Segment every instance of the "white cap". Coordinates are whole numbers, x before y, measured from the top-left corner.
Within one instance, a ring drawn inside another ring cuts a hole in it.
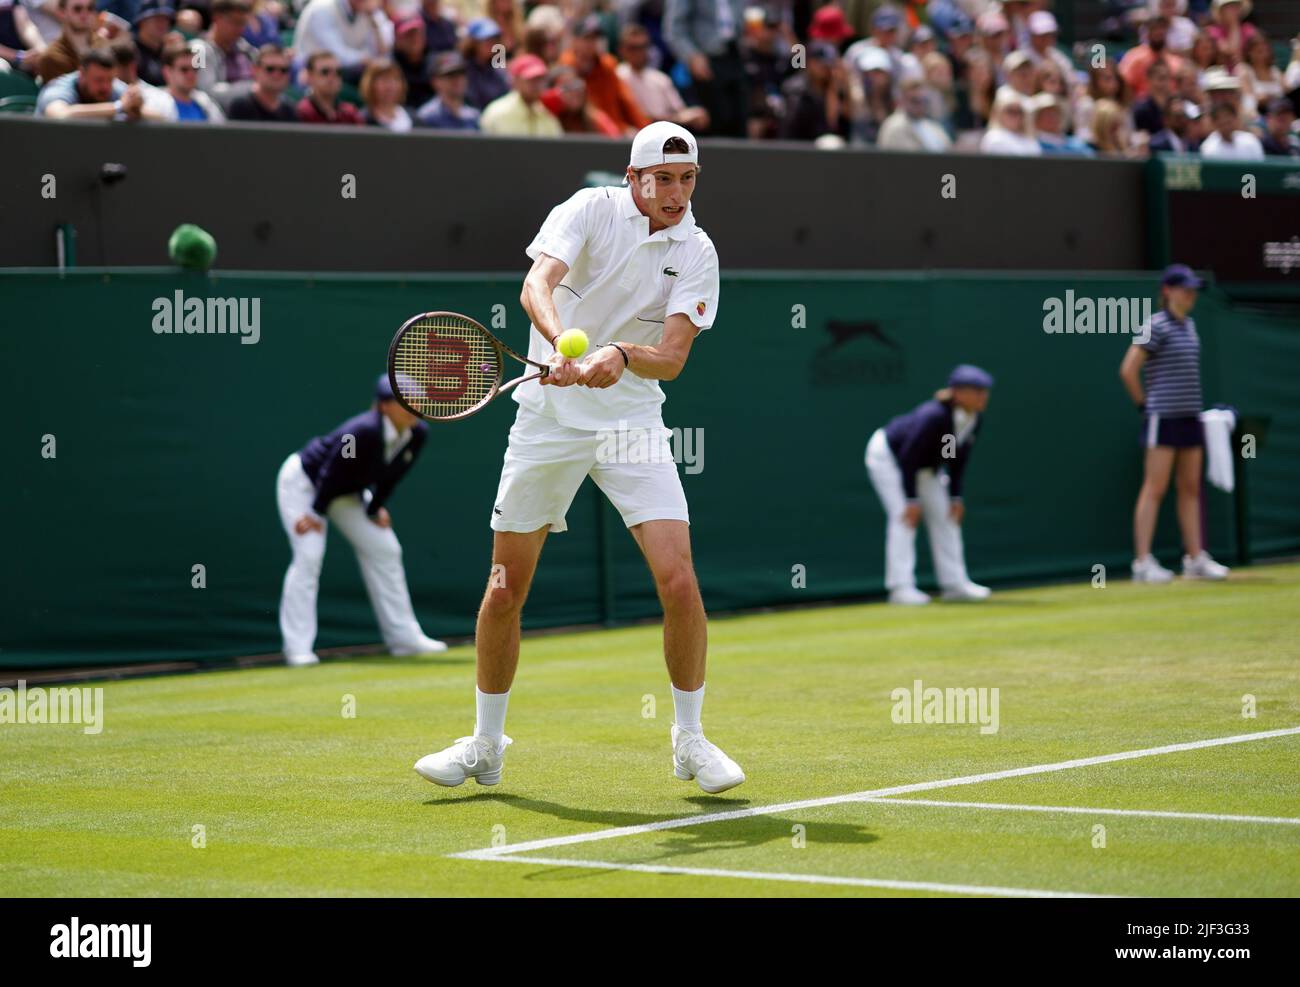
[[[1037,35],[1053,33],[1058,33],[1059,29],[1058,23],[1052,12],[1041,10],[1030,13],[1027,24],[1030,33]]]
[[[1053,94],[1046,92],[1042,92],[1026,100],[1026,106],[1028,111],[1032,116],[1045,109],[1052,108],[1059,109],[1061,104],[1059,99]]]
[[[693,163],[698,165],[698,145],[693,135],[680,125],[667,121],[657,121],[641,129],[633,139],[629,166],[640,169],[660,164]],[[686,144],[690,153],[664,153],[664,144],[671,138],[681,138]]]
[[[856,66],[859,71],[864,73],[874,70],[892,72],[893,65],[889,53],[875,45],[868,45],[863,47],[856,60]]]

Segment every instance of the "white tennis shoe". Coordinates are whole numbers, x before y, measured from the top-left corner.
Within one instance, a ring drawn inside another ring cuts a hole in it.
[[[985,586],[968,581],[966,583],[942,591],[942,599],[946,601],[968,601],[973,602],[988,599],[991,594],[991,590]]]
[[[899,587],[891,591],[889,595],[889,603],[896,605],[924,605],[930,603],[930,596],[915,587]]]
[[[1160,565],[1153,555],[1149,554],[1143,558],[1134,560],[1131,567],[1133,581],[1141,583],[1170,583],[1174,577],[1174,573]]]
[[[671,729],[671,737],[673,748],[673,765],[675,777],[682,780],[695,780],[703,791],[713,795],[738,786],[746,780],[742,769],[715,745],[710,742],[700,733],[691,733],[674,724]]]
[[[288,666],[295,667],[301,667],[319,664],[319,657],[313,652],[308,653],[295,655],[286,655],[285,661]]]
[[[1223,580],[1228,576],[1230,569],[1214,560],[1206,551],[1202,550],[1195,558],[1185,554],[1182,561],[1183,577],[1188,579]]]
[[[427,636],[423,636],[411,645],[399,648],[390,649],[390,655],[402,657],[445,652],[449,648],[445,642],[431,638]]]
[[[460,738],[451,746],[437,753],[427,755],[415,763],[414,770],[429,782],[448,787],[456,787],[472,776],[481,785],[495,785],[500,781],[506,747],[512,743],[512,738],[503,735],[502,740],[498,743],[486,737],[474,736]]]

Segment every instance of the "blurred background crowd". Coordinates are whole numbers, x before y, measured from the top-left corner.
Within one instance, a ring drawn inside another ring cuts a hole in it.
[[[671,119],[702,135],[919,151],[962,149],[1017,155],[1055,154],[1133,158],[1163,151],[1237,159],[1300,155],[1300,24],[1276,17],[1270,38],[1250,0],[1090,0],[1095,15],[1069,47],[1057,18],[1086,0],[836,0],[563,0],[530,4],[517,0],[0,0],[0,109],[59,119],[86,118],[220,123],[228,120],[380,127],[397,132],[426,127],[541,137],[583,132],[623,140],[652,120]]]

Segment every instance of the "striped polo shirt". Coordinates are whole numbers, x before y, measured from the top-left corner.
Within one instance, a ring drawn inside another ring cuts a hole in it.
[[[1146,343],[1138,344],[1148,352],[1148,358],[1143,368],[1147,414],[1168,417],[1196,416],[1203,410],[1200,371],[1200,345],[1194,322],[1190,317],[1179,321],[1165,308],[1152,316],[1150,337]]]

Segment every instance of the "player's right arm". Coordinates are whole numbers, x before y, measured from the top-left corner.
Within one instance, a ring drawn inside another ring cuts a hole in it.
[[[538,255],[524,281],[519,301],[535,327],[553,346],[563,330],[554,302],[553,295],[555,289],[568,272],[568,264],[543,252]],[[541,378],[539,384],[556,386],[567,386],[577,383],[581,375],[577,363],[555,352],[548,361],[552,369],[548,375]]]

